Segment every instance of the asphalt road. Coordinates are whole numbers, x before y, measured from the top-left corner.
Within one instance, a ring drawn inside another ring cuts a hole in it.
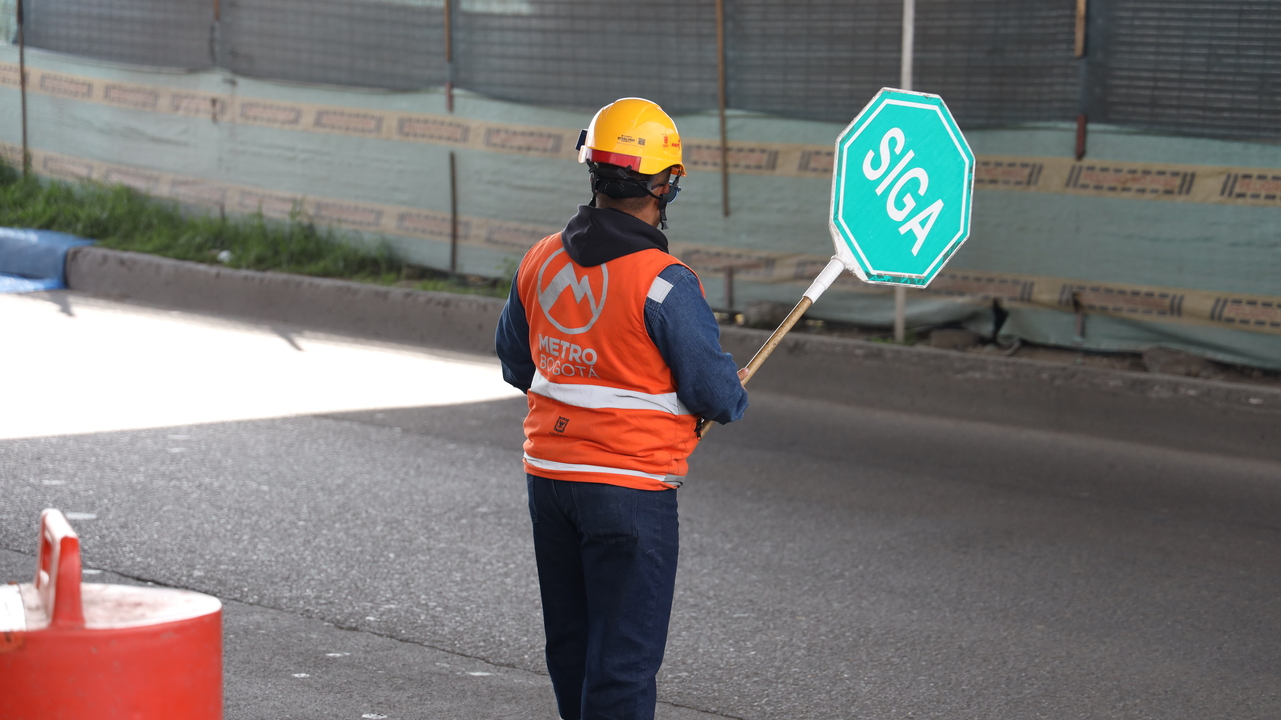
[[[797,399],[757,392],[744,422],[717,430],[697,453],[681,501],[682,558],[667,659],[660,677],[660,717],[817,718],[1217,718],[1281,718],[1281,464]],[[27,318],[22,376],[4,381],[28,388],[22,404],[6,403],[9,433],[0,448],[0,581],[29,575],[39,510],[47,506],[77,513],[87,566],[106,571],[89,579],[148,581],[211,593],[227,601],[227,717],[336,718],[554,717],[541,659],[541,626],[519,452],[523,399],[501,393],[491,361],[334,341],[291,331],[183,316],[65,295],[0,299],[0,317]],[[234,398],[241,387],[258,398],[254,417],[235,417],[233,401],[202,423],[167,406],[185,404],[182,387],[152,382],[150,338],[175,337],[186,332],[164,358],[201,367],[234,336],[237,361],[219,360],[218,394]],[[262,399],[308,371],[342,347],[349,367],[381,367],[379,378],[328,375],[335,386]],[[61,381],[38,356],[94,331],[115,357],[111,374],[95,370],[105,353],[84,344],[75,381]],[[450,397],[446,403],[361,404],[360,384]],[[116,430],[96,394],[118,403],[122,383],[137,401]],[[15,413],[41,417],[41,432],[22,432]],[[273,382],[250,382],[263,367],[281,375]],[[283,417],[292,402],[305,403],[305,414]],[[481,399],[458,398],[460,382]],[[100,417],[90,430],[76,416]]]

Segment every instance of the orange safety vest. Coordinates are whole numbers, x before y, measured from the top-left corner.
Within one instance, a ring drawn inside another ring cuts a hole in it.
[[[525,421],[524,466],[529,474],[561,480],[605,483],[644,490],[666,490],[680,485],[687,470],[687,458],[696,444],[696,417],[678,401],[673,375],[647,331],[644,315],[647,296],[661,301],[672,286],[657,276],[668,266],[681,263],[658,248],[635,252],[592,268],[575,264],[564,250],[560,233],[544,238],[527,253],[518,270],[518,292],[529,322],[531,355],[537,368],[528,396],[529,412]]]

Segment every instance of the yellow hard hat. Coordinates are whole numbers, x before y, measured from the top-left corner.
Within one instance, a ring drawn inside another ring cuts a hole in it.
[[[640,98],[623,98],[604,107],[596,113],[587,129],[582,131],[578,146],[580,163],[592,162],[610,164],[628,168],[643,175],[654,175],[670,167],[674,176],[686,175],[682,159],[681,139],[674,122],[656,103]]]

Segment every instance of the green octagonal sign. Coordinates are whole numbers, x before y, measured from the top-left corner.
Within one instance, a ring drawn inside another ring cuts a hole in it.
[[[835,152],[830,225],[837,256],[865,282],[926,287],[969,235],[974,176],[974,156],[942,99],[936,95],[884,88],[872,99],[837,139]]]

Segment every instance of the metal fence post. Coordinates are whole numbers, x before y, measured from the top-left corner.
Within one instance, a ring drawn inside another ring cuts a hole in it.
[[[446,62],[446,71],[445,86],[447,111],[452,114],[454,110],[453,85],[454,78],[453,55],[452,21],[453,11],[453,0],[444,0],[444,39]]]
[[[723,200],[722,205],[723,217],[728,217],[730,212],[726,110],[726,70],[724,0],[716,0],[717,45],[719,118],[720,140],[720,158]]]
[[[451,275],[456,275],[458,270],[458,204],[456,158],[455,151],[450,150],[449,155],[450,219],[450,240],[449,271]],[[453,12],[453,0],[444,0],[444,38],[446,61],[446,79],[445,86],[447,110],[451,115],[454,111],[453,82],[454,78],[452,22]]]
[[[915,0],[903,0],[902,41],[900,76],[900,87],[904,90],[911,90],[913,83],[913,72],[915,9]],[[894,289],[895,306],[894,317],[894,341],[903,344],[906,340],[906,287],[897,285]]]
[[[1078,103],[1078,114],[1076,120],[1076,129],[1074,155],[1076,160],[1082,160],[1086,153],[1087,144],[1088,117],[1086,111],[1086,90],[1088,82],[1087,32],[1088,0],[1076,0],[1074,55],[1078,59],[1080,84]]]
[[[458,267],[458,202],[455,153],[451,150],[449,156],[450,206],[450,249],[449,270],[452,275],[457,273]]]
[[[215,67],[220,67],[219,49],[220,37],[221,0],[212,0],[213,14],[213,24],[211,29],[210,48],[210,56]]]
[[[22,155],[22,170],[24,177],[30,174],[31,167],[31,157],[28,138],[27,96],[27,76],[25,68],[25,27],[24,0],[16,0],[16,17],[18,28],[19,62],[19,75],[21,107]]]

